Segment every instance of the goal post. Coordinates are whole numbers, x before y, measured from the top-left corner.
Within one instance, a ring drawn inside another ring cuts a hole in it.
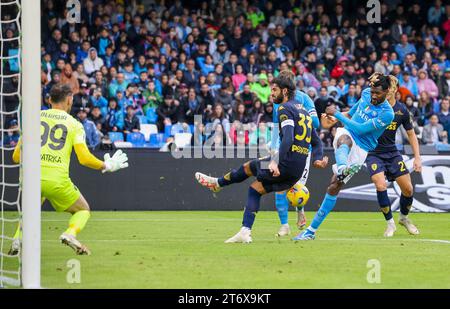
[[[40,177],[40,124],[41,90],[40,80],[41,32],[41,9],[39,0],[21,0],[22,22],[21,50],[22,54],[22,112],[22,229],[23,233],[22,252],[22,287],[27,288],[40,288],[41,258],[41,200]]]

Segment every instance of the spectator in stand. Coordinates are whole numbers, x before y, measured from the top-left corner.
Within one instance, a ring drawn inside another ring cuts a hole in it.
[[[211,123],[212,125],[212,130],[216,132],[216,127],[220,125],[222,127],[224,132],[228,135],[230,130],[230,124],[229,117],[225,112],[222,105],[220,104],[215,104],[213,108],[213,112],[211,113],[207,119],[207,123]]]
[[[169,94],[169,95],[165,96],[162,104],[158,106],[157,110],[158,118],[158,123],[157,123],[159,131],[164,131],[164,127],[177,123],[178,121],[178,115],[180,108],[180,102],[173,97],[175,96]],[[181,118],[179,122],[184,122]]]
[[[450,135],[450,110],[449,112],[450,106],[450,99],[449,97],[445,97],[441,102],[441,106],[440,111],[438,114],[439,123],[443,126],[444,129],[447,133],[447,137],[449,137]]]
[[[268,82],[268,79],[267,74],[261,73],[258,77],[258,82],[254,83],[250,88],[250,90],[256,94],[263,104],[265,104],[268,102],[270,95],[270,86]]]
[[[156,87],[154,81],[149,81],[147,87],[142,94],[145,101],[144,105],[142,107],[144,115],[146,115],[149,108],[153,108],[156,110],[157,107],[161,104],[162,100],[162,96],[156,91]]]
[[[412,94],[413,96],[417,98],[419,95],[419,90],[417,85],[417,81],[412,79],[409,72],[408,71],[404,71],[402,75],[402,79],[400,79],[400,86],[403,87],[407,88]]]
[[[100,141],[99,135],[97,133],[97,128],[93,121],[92,121],[87,118],[88,114],[87,110],[81,107],[78,111],[77,116],[79,120],[82,124],[84,128],[87,146],[91,149],[94,149],[99,145]]]
[[[242,91],[239,91],[235,93],[235,97],[236,99],[244,104],[247,111],[251,109],[253,105],[253,103],[256,99],[257,98],[257,94],[251,90],[251,86],[249,84],[245,84]]]
[[[423,92],[427,92],[429,96],[433,99],[437,98],[438,96],[438,89],[436,85],[433,80],[428,77],[428,74],[426,70],[421,69],[418,73],[417,85],[419,93],[421,94]]]
[[[402,61],[403,61],[406,55],[412,53],[417,54],[417,52],[416,47],[412,44],[408,42],[408,35],[406,34],[402,34],[400,38],[400,42],[395,46],[395,52],[399,55],[399,59]]]
[[[89,93],[90,91],[88,88],[87,84],[83,83],[84,84],[81,84],[80,90],[78,93],[74,95],[73,101],[73,105],[71,111],[72,116],[77,116],[78,112],[81,108],[85,109],[86,112],[89,113],[93,106],[93,104],[90,99]]]
[[[61,78],[61,82],[64,84],[69,84],[72,90],[74,95],[76,95],[80,90],[79,83],[76,77],[73,73],[73,72],[72,68],[70,64],[66,64],[63,71],[62,70]]]
[[[98,106],[94,106],[91,112],[89,119],[94,122],[95,125],[97,130],[97,134],[99,135],[99,139],[106,133],[105,128],[105,117],[102,115],[101,110]]]
[[[91,47],[88,52],[89,56],[88,57],[84,59],[83,64],[87,75],[90,75],[95,72],[101,69],[101,68],[104,64],[103,60],[98,56],[96,48],[92,47]]]
[[[237,91],[242,88],[240,86],[246,82],[246,76],[247,75],[243,74],[243,69],[242,65],[238,64],[236,67],[236,71],[235,74],[232,75],[232,82],[235,90]]]
[[[441,97],[449,96],[450,94],[450,67],[445,69],[444,74],[441,78],[439,85],[439,93]]]
[[[8,125],[7,130],[4,134],[3,139],[3,146],[10,148],[14,148],[17,144],[19,140],[20,136],[20,130],[17,119],[13,119],[11,120],[10,120]]]
[[[117,99],[111,98],[109,102],[108,106],[105,112],[105,127],[107,132],[119,132],[123,130],[124,122],[124,115],[123,111],[119,106],[116,100]]]
[[[429,122],[428,124],[424,126],[422,134],[422,142],[425,144],[430,145],[434,145],[442,143],[448,143],[448,140],[447,133],[439,122],[439,117],[435,114],[433,114],[430,118]]]
[[[414,122],[416,123],[418,122],[420,117],[420,113],[419,109],[414,105],[417,104],[418,104],[415,100],[413,96],[410,95],[406,97],[405,104],[409,112],[413,118]]]
[[[136,113],[135,109],[131,106],[127,106],[126,111],[126,116],[124,120],[124,126],[123,130],[124,134],[135,133],[141,132],[140,131],[140,122],[137,116],[135,115]]]
[[[109,85],[108,90],[109,88],[109,96],[113,98],[118,91],[123,92],[125,92],[127,88],[129,83],[125,80],[125,77],[123,73],[118,73],[116,79],[112,81],[111,82]]]

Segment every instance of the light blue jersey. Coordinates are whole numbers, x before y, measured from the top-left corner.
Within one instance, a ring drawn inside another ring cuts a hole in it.
[[[305,93],[297,89],[295,95],[295,100],[301,104],[311,117],[313,122],[313,126],[315,129],[319,128],[320,122],[316,112],[314,103],[310,97]],[[279,145],[278,122],[278,112],[279,104],[274,104],[273,111],[273,121],[274,125],[271,143],[271,149],[278,149]]]
[[[362,93],[360,100],[353,106],[349,112],[351,119],[341,119],[342,115],[343,114],[337,113],[336,117],[343,122],[345,127],[350,133],[357,145],[367,152],[374,150],[378,144],[378,139],[383,133],[387,126],[391,123],[394,118],[394,112],[390,104],[386,101],[378,105],[373,105],[371,102],[371,97],[370,88],[366,88]],[[366,125],[360,125],[364,123]]]

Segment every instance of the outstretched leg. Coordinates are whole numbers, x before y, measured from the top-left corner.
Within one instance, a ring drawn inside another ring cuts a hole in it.
[[[207,175],[197,172],[195,176],[198,182],[203,186],[209,189],[214,192],[218,192],[224,187],[236,183],[240,183],[244,181],[250,177],[256,174],[256,171],[252,171],[252,160],[240,166],[237,170],[234,169],[220,178],[211,177]]]
[[[418,235],[419,231],[417,228],[408,217],[413,201],[413,188],[410,175],[408,173],[397,178],[396,181],[400,188],[402,193],[400,199],[400,213],[399,224],[405,227],[410,234],[414,235]]]

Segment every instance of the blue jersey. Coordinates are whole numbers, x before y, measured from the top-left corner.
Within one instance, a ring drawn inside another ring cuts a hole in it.
[[[320,124],[319,118],[318,118],[314,103],[310,97],[305,93],[299,90],[296,90],[295,97],[295,101],[303,107],[307,111],[310,116],[312,120],[312,124],[314,128],[319,128]],[[275,124],[272,136],[271,148],[276,150],[279,146],[278,126]],[[280,104],[274,104],[273,113],[273,123],[276,124],[278,123],[278,111]]]
[[[367,152],[372,151],[377,147],[379,138],[392,121],[394,118],[394,113],[392,108],[389,103],[386,101],[378,105],[371,104],[371,99],[370,88],[365,88],[360,99],[352,108],[349,112],[352,121],[361,124],[370,122],[370,126],[364,128],[370,128],[366,131],[362,131],[352,125],[348,125],[344,123],[345,128],[349,131],[354,140],[357,145]]]

